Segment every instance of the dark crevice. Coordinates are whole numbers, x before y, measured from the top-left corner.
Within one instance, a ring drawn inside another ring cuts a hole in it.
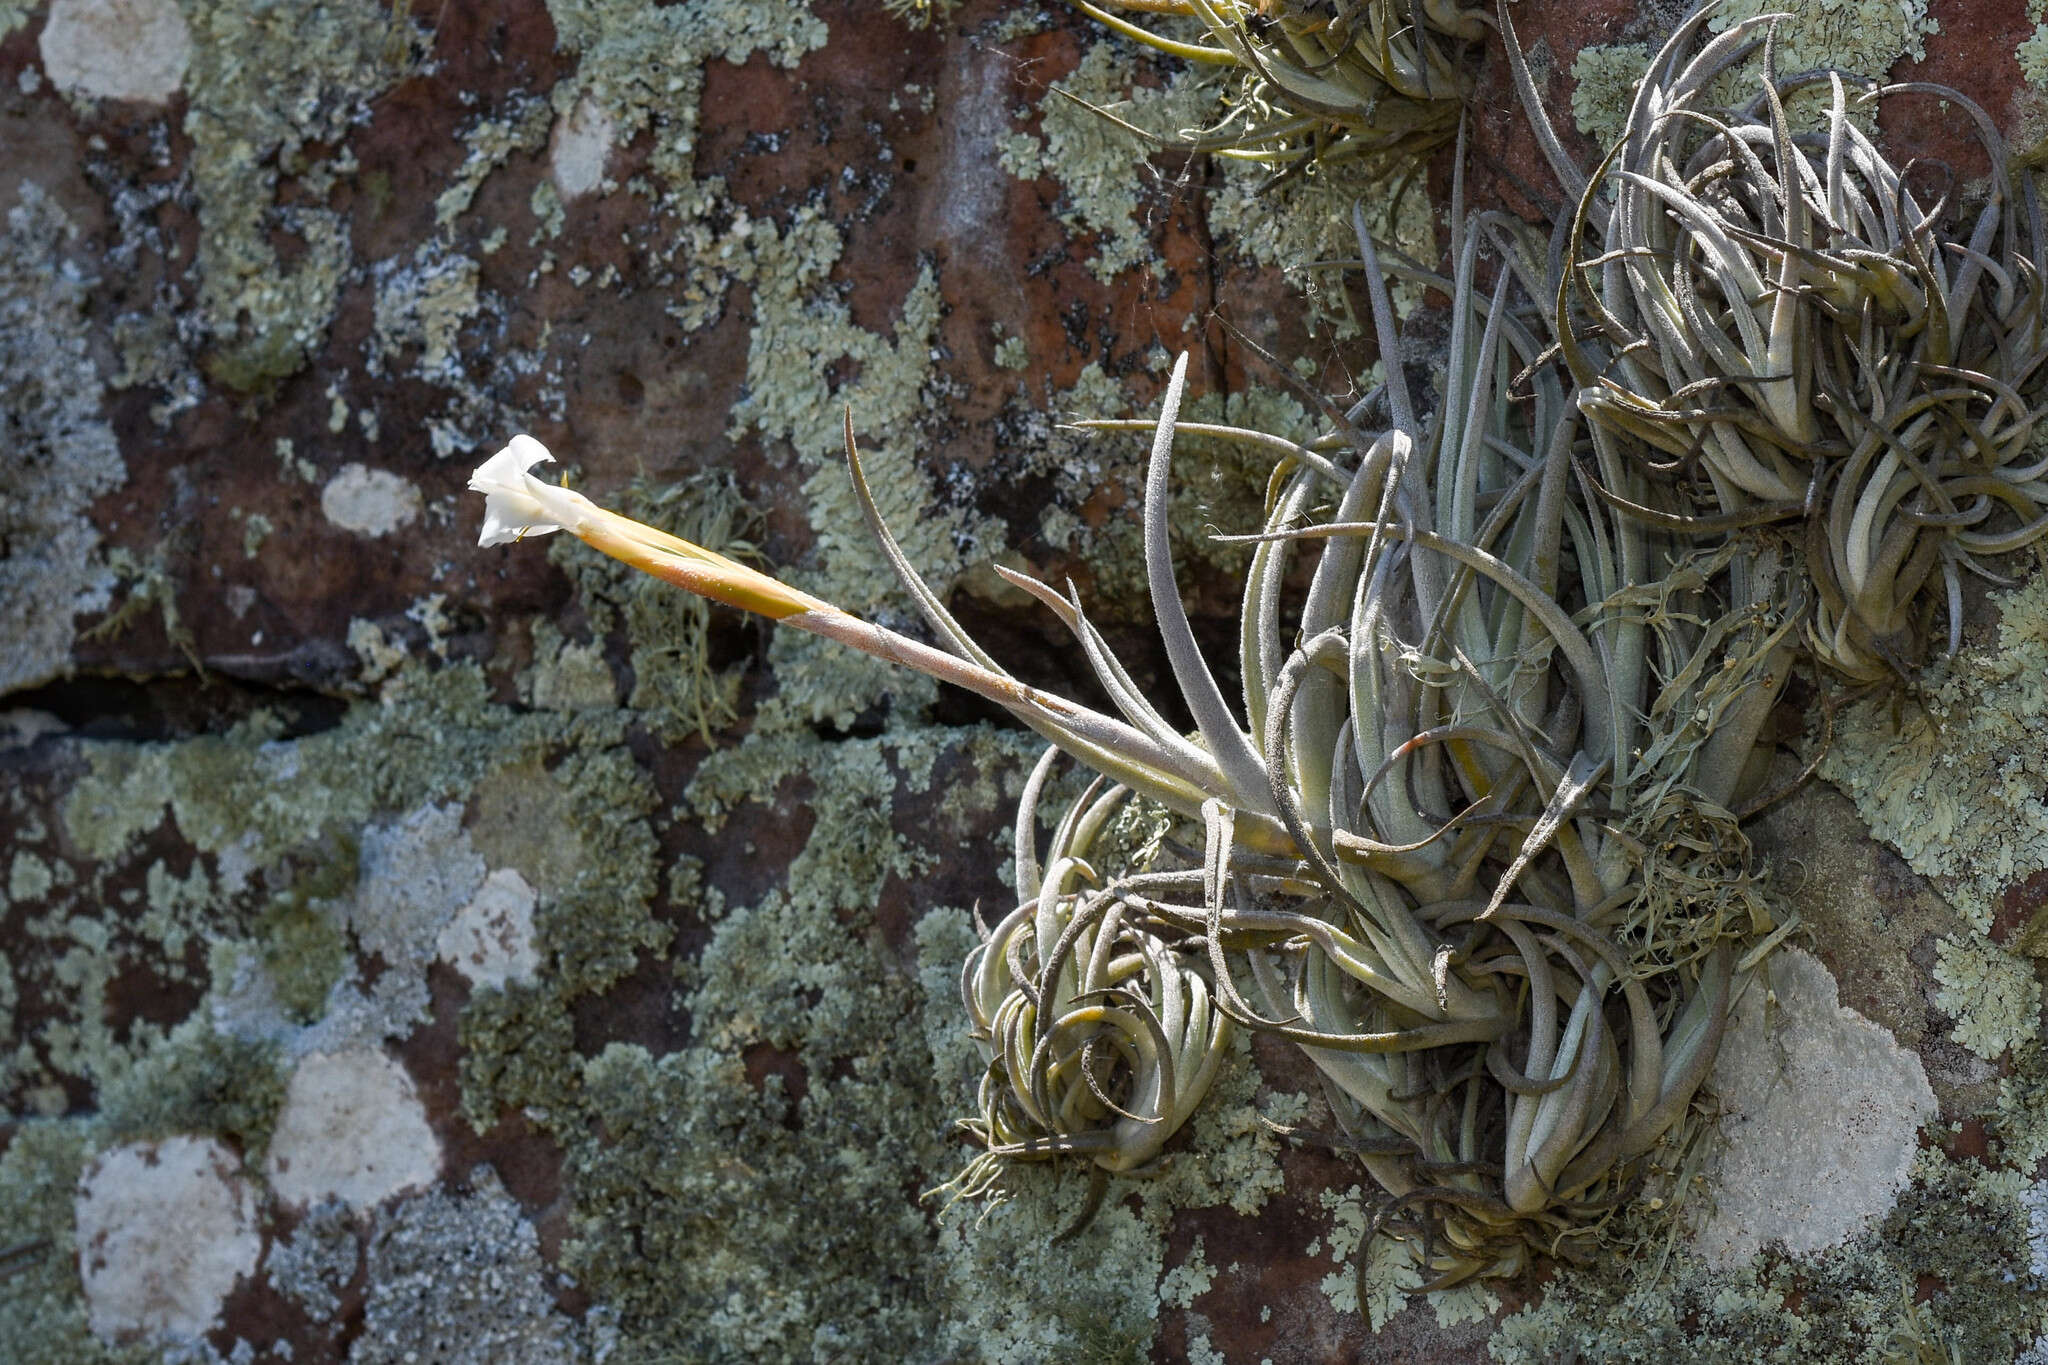
[[[252,686],[213,672],[204,678],[179,674],[140,680],[125,677],[82,675],[0,698],[0,709],[25,709],[48,713],[64,723],[75,736],[91,739],[159,742],[222,733],[260,711],[267,711],[282,724],[282,738],[301,738],[339,726],[349,704],[346,700],[313,692]]]

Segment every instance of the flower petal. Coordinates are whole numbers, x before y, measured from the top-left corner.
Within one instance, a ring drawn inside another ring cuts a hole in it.
[[[544,445],[532,437],[522,434],[515,437],[474,471],[468,483],[470,490],[490,493],[522,486],[527,471],[534,465],[554,458]]]
[[[528,535],[541,535],[565,528],[559,514],[562,491],[541,482],[526,472],[534,465],[554,458],[541,442],[521,433],[474,471],[467,486],[486,495],[486,511],[478,542],[481,547],[509,543]]]

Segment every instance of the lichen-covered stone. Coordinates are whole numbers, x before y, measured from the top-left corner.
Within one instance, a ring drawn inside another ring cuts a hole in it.
[[[0,561],[0,613],[9,623],[10,644],[0,661],[0,694],[37,686],[66,671],[78,613],[106,606],[113,576],[94,554],[102,534],[86,514],[92,501],[125,481],[126,469],[101,405],[102,384],[91,350],[85,315],[88,272],[75,256],[74,228],[59,205],[32,181],[24,184],[0,238],[0,407],[5,409],[9,456],[0,475],[0,533],[10,550]]]
[[[203,1142],[227,1153],[271,1242],[188,1357],[387,1358],[421,1343],[490,1358],[837,1358],[1322,1360],[1347,1351],[1439,1363],[1505,1356],[1870,1359],[1895,1326],[1902,1275],[1975,1358],[2037,1342],[2045,1325],[2021,1295],[2024,1169],[2048,1151],[2041,1050],[1936,945],[2024,965],[2026,783],[1999,792],[2002,827],[1960,832],[2014,877],[1960,889],[1967,925],[1833,807],[1810,880],[1775,867],[1850,1003],[1922,1053],[1948,1121],[1987,1113],[1984,1157],[1925,1157],[1892,1214],[1842,1247],[1713,1273],[1640,1234],[1637,1279],[1565,1270],[1533,1312],[1516,1286],[1411,1304],[1396,1247],[1369,1243],[1356,1167],[1279,1141],[1265,1124],[1330,1125],[1283,1051],[1246,1044],[1159,1180],[1113,1184],[1093,1226],[1056,1246],[1087,1192],[1076,1171],[1028,1169],[989,1217],[918,1202],[969,1154],[950,1130],[980,1072],[954,996],[974,905],[1001,906],[1009,804],[1036,745],[955,697],[635,583],[571,545],[477,557],[462,456],[534,427],[572,463],[575,485],[774,565],[891,625],[919,628],[853,508],[836,441],[848,403],[886,515],[918,567],[1021,674],[1070,686],[1061,632],[992,574],[994,559],[1072,579],[1142,672],[1156,672],[1134,546],[1142,439],[1062,432],[1059,420],[1146,413],[1173,350],[1196,351],[1200,414],[1302,436],[1318,419],[1207,315],[1217,309],[1325,391],[1372,380],[1336,271],[1280,272],[1355,251],[1342,187],[1150,152],[1049,90],[1060,83],[1174,137],[1204,84],[1067,11],[982,1],[918,8],[919,29],[860,5],[541,0],[441,7],[190,0],[191,57],[163,106],[93,95],[42,51],[64,6],[0,2],[1,379],[15,460],[0,471],[0,608],[22,628],[1,685],[0,803],[0,1256],[0,1342],[24,1363],[163,1359],[92,1334],[73,1221],[80,1172],[134,1145]],[[355,1206],[294,1185],[281,1163],[345,1158],[291,1091],[337,1054],[372,1072],[422,1183],[354,1185]],[[1234,612],[1236,550],[1205,541],[1262,511],[1264,469],[1237,449],[1186,442],[1170,514],[1191,608],[1206,631]],[[1548,188],[1509,99],[1475,99],[1470,203],[1537,213]],[[1586,44],[1655,39],[1620,3],[1524,4],[1516,12],[1555,95]],[[1447,179],[1441,163],[1367,204],[1374,225],[1434,265]],[[1906,50],[1925,16],[1805,6],[1871,50]],[[1837,779],[1860,796],[1887,753],[1851,735]],[[2024,669],[1955,694],[1994,711],[2023,696]],[[1958,1021],[2008,1044],[1995,1063],[1967,1050]],[[1947,33],[1924,35],[1929,63],[1958,61]],[[1409,358],[1428,371],[1427,304]]]

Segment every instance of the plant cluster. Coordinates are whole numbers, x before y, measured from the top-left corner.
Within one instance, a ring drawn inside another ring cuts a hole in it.
[[[1486,11],[1445,0],[1399,3],[1394,0],[1104,0],[1107,9],[1085,0],[1072,0],[1076,7],[1114,30],[1175,57],[1237,71],[1242,78],[1225,100],[1223,116],[1184,145],[1187,149],[1265,162],[1296,173],[1318,160],[1413,158],[1450,139],[1471,83],[1459,59],[1463,49],[1485,36]],[[1184,41],[1122,17],[1118,12],[1199,20],[1205,41]]]
[[[1771,712],[1803,662],[1857,682],[1894,676],[1918,662],[1939,595],[1956,639],[1960,572],[2042,534],[2043,464],[2028,463],[2040,366],[2041,231],[2031,186],[2011,186],[2002,144],[1972,105],[1994,174],[1971,219],[1952,184],[1928,203],[1847,115],[1852,81],[1836,73],[1778,76],[1769,18],[1708,35],[1697,12],[1650,63],[1620,143],[1588,174],[1551,131],[1504,9],[1496,19],[1538,138],[1577,207],[1546,233],[1502,214],[1465,214],[1459,167],[1448,275],[1397,265],[1450,300],[1449,339],[1432,393],[1410,385],[1376,244],[1353,216],[1386,378],[1309,443],[1178,420],[1187,360],[1176,365],[1155,429],[1144,498],[1145,569],[1166,656],[1192,733],[1171,721],[1069,592],[1004,571],[1062,620],[1117,711],[1101,713],[1022,684],[976,644],[910,564],[874,508],[847,425],[848,461],[868,524],[945,650],[900,635],[526,475],[545,452],[523,437],[477,473],[490,502],[486,543],[559,528],[674,583],[976,690],[1051,740],[1017,812],[1016,899],[962,966],[962,998],[987,1061],[970,1129],[984,1149],[950,1187],[960,1195],[997,1193],[1011,1162],[1076,1157],[1102,1173],[1143,1173],[1200,1103],[1240,1027],[1297,1043],[1321,1072],[1338,1129],[1320,1139],[1355,1154],[1381,1190],[1374,1230],[1413,1241],[1433,1288],[1591,1251],[1607,1219],[1648,1177],[1680,1168],[1704,1121],[1696,1101],[1747,973],[1789,931],[1762,897],[1740,819],[1768,798]],[[1272,453],[1275,461],[1243,591],[1234,699],[1198,647],[1176,585],[1166,519],[1174,435],[1194,430]],[[1309,49],[1294,5],[1274,16],[1192,0],[1217,46],[1292,99],[1272,47],[1289,43],[1290,72],[1332,81],[1390,50],[1379,5],[1337,6]],[[1102,775],[1039,839],[1040,813],[1061,751]],[[1797,131],[1785,102],[1813,88],[1828,94],[1823,132]],[[1119,837],[1144,802],[1158,818],[1137,852]],[[1929,86],[1856,87],[1859,99],[1936,94]],[[1757,92],[1730,108],[1710,100],[1747,77]],[[1345,126],[1312,101],[1302,119]]]
[[[2030,404],[2048,353],[2041,312],[2048,251],[2032,177],[2010,177],[2007,148],[1986,112],[1953,89],[1916,82],[1860,88],[1856,104],[1901,97],[1944,99],[1968,116],[1992,169],[1982,203],[1966,216],[1953,175],[1918,190],[1851,118],[1849,82],[1832,70],[1779,79],[1768,19],[1736,24],[1692,51],[1708,10],[1682,25],[1638,90],[1625,134],[1590,178],[1546,141],[1561,178],[1581,188],[1558,288],[1559,340],[1586,415],[1615,434],[1635,438],[1698,491],[1686,511],[1712,525],[1803,525],[1806,566],[1817,598],[1808,642],[1828,667],[1862,682],[1898,677],[1920,658],[1937,599],[1946,606],[1949,649],[1959,647],[1962,573],[1999,581],[1981,561],[2025,546],[2047,530],[2048,474]],[[1763,76],[1745,103],[1712,108],[1709,93],[1761,48]],[[1822,131],[1795,131],[1786,104],[1810,92],[1825,95]]]

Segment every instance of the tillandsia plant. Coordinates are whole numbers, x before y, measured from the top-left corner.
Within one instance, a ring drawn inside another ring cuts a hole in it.
[[[1021,574],[1007,575],[1059,614],[1121,715],[1103,715],[1024,687],[976,645],[907,562],[869,499],[849,430],[849,466],[869,524],[950,656],[540,483],[524,471],[546,453],[521,437],[472,481],[491,498],[484,541],[561,528],[676,583],[973,688],[1109,779],[1065,813],[1043,858],[1035,831],[1051,755],[1033,776],[1017,821],[1018,900],[964,967],[963,997],[988,1061],[973,1129],[985,1147],[953,1188],[988,1193],[1009,1161],[1076,1156],[1109,1173],[1142,1171],[1196,1108],[1237,1024],[1302,1045],[1326,1077],[1343,1134],[1387,1195],[1380,1226],[1415,1239],[1437,1285],[1519,1269],[1532,1250],[1575,1255],[1663,1141],[1682,1144],[1727,1014],[1736,937],[1771,927],[1743,881],[1748,869],[1729,808],[1745,791],[1789,627],[1769,573],[1728,552],[1701,555],[1573,492],[1586,438],[1555,376],[1540,377],[1530,403],[1511,399],[1510,379],[1541,359],[1546,310],[1504,270],[1489,295],[1476,290],[1482,247],[1510,230],[1479,219],[1458,246],[1451,367],[1434,414],[1422,421],[1399,368],[1314,449],[1223,427],[1215,433],[1279,450],[1265,531],[1258,532],[1241,615],[1242,723],[1197,646],[1175,584],[1165,509],[1186,357],[1170,379],[1146,477],[1145,558],[1154,611],[1194,734],[1172,727],[1073,599]],[[1101,834],[1120,804],[1142,796],[1183,819],[1189,853],[1182,866],[1097,866]],[[1291,645],[1282,637],[1287,559],[1322,541]],[[1387,356],[1397,354],[1385,287],[1372,289]],[[1645,474],[1609,459],[1604,477],[1632,489]],[[1376,406],[1392,420],[1375,432],[1354,425]]]
[[[1412,158],[1450,139],[1471,84],[1459,64],[1460,51],[1486,33],[1485,11],[1446,0],[1103,0],[1103,5],[1074,0],[1076,7],[1111,28],[1159,50],[1198,63],[1236,67],[1245,77],[1224,118],[1183,145],[1188,149],[1263,161],[1282,169],[1301,169],[1316,160]],[[1186,42],[1146,27],[1122,14],[1198,18],[1208,41]]]
[[[2024,463],[2040,361],[2041,236],[2031,191],[1995,186],[1961,243],[1846,116],[1848,83],[1832,75],[1777,78],[1767,19],[1701,42],[1703,13],[1685,23],[1645,76],[1624,138],[1591,175],[1572,164],[1542,114],[1505,9],[1497,17],[1541,141],[1578,207],[1547,239],[1507,216],[1464,213],[1462,165],[1454,172],[1449,274],[1398,264],[1450,299],[1448,340],[1433,392],[1410,391],[1386,279],[1360,209],[1352,217],[1386,379],[1304,445],[1246,429],[1180,423],[1187,358],[1176,364],[1156,420],[1086,423],[1151,430],[1142,531],[1148,593],[1190,733],[1171,723],[1070,592],[1002,570],[1059,618],[1114,706],[1110,715],[1025,685],[976,644],[909,562],[875,509],[846,417],[848,471],[868,526],[943,649],[872,624],[761,572],[610,512],[528,473],[548,452],[522,436],[477,471],[488,545],[561,528],[667,581],[973,690],[1053,743],[1029,781],[1016,823],[1017,898],[963,964],[962,999],[986,1063],[969,1129],[982,1149],[949,1187],[958,1195],[997,1195],[1014,1162],[1074,1159],[1105,1175],[1144,1173],[1199,1105],[1239,1027],[1295,1042],[1320,1070],[1339,1132],[1302,1134],[1355,1153],[1382,1192],[1373,1228],[1413,1243],[1431,1289],[1590,1251],[1612,1212],[1647,1178],[1679,1168],[1704,1125],[1696,1100],[1749,970],[1792,929],[1764,901],[1739,820],[1764,799],[1770,714],[1806,653],[1853,677],[1884,676],[1918,649],[1926,585],[1946,583],[1953,631],[1959,571],[2042,532],[2043,467]],[[1247,444],[1275,461],[1239,613],[1240,696],[1225,697],[1177,590],[1166,514],[1174,437],[1182,430]],[[1101,776],[1038,841],[1040,810],[1060,751]],[[1761,50],[1762,92],[1733,111],[1699,107],[1707,85]],[[1830,95],[1825,133],[1795,132],[1783,102],[1808,86]],[[1143,802],[1170,826],[1133,856],[1118,823]]]
[[[1557,336],[1589,419],[1646,447],[1646,465],[1684,485],[1666,516],[1693,516],[1703,530],[1803,520],[1814,595],[1810,645],[1831,668],[1862,682],[1895,677],[1922,658],[1935,600],[1945,599],[1949,648],[1960,645],[1962,573],[1994,577],[1981,560],[2019,548],[2048,532],[2048,462],[2035,431],[2048,351],[2041,306],[2048,255],[2032,178],[2013,178],[2004,142],[1984,110],[1954,90],[1923,83],[1852,83],[1837,72],[1777,73],[1774,14],[1706,33],[1707,6],[1678,27],[1637,90],[1624,134],[1590,177],[1564,157],[1511,43],[1526,103],[1561,180],[1579,194],[1562,246]],[[1927,200],[1856,124],[1850,106],[1901,97],[1941,98],[1968,114],[1992,168],[1981,204],[1966,214],[1953,174]],[[1821,132],[1796,131],[1786,106],[1804,91],[1824,96]],[[1711,103],[1760,54],[1746,101],[1724,109]]]

